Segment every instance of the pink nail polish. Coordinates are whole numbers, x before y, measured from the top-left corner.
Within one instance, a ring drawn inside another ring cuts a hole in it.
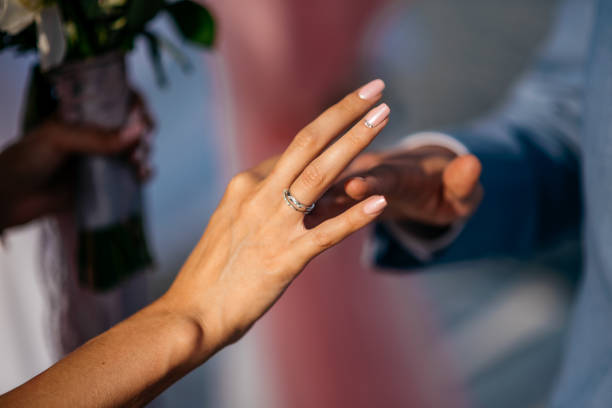
[[[388,117],[390,112],[390,108],[384,103],[370,111],[366,117],[364,122],[365,126],[369,128],[373,128],[377,126]]]
[[[374,98],[375,97],[382,93],[385,88],[385,83],[380,79],[376,79],[361,87],[358,93],[360,98],[365,100]]]
[[[374,196],[369,198],[363,208],[364,213],[368,215],[374,215],[379,213],[387,206],[387,202],[384,196]]]

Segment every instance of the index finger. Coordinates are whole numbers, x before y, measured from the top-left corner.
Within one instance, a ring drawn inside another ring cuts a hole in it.
[[[368,111],[371,106],[381,98],[385,85],[382,80],[377,79],[372,81],[346,96],[340,102],[329,108],[316,119],[299,132],[279,160],[274,169],[274,173],[280,185],[289,186],[308,164],[337,136]]]

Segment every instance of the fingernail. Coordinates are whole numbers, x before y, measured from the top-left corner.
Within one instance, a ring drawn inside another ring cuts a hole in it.
[[[382,93],[385,88],[385,83],[380,79],[376,79],[361,87],[358,93],[360,98],[366,100],[371,99],[377,96]]]
[[[365,126],[369,128],[373,128],[377,126],[382,122],[388,117],[390,112],[390,108],[384,103],[370,111],[366,117],[364,122]]]
[[[374,215],[379,213],[387,206],[387,202],[384,196],[374,196],[369,198],[363,208],[365,214],[370,215]]]

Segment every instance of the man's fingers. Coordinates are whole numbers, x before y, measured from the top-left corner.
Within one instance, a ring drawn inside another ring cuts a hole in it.
[[[401,187],[399,169],[388,165],[382,165],[372,169],[365,174],[353,176],[346,181],[344,185],[344,190],[347,195],[353,199],[360,200],[372,194],[391,195],[396,192]]]
[[[445,193],[459,200],[464,200],[472,196],[475,190],[479,184],[479,180],[482,168],[480,161],[473,155],[465,155],[456,158],[447,166],[443,174],[443,184]]]
[[[337,136],[365,113],[380,97],[385,86],[382,80],[378,79],[369,83],[348,95],[338,103],[328,109],[297,134],[287,150],[283,153],[276,166],[274,172],[278,174],[278,182],[285,186],[289,186],[308,164],[317,157],[322,150]]]
[[[461,201],[456,201],[452,202],[454,208],[457,215],[461,217],[467,217],[473,214],[478,207],[484,196],[484,190],[480,184],[479,184],[467,198]]]
[[[373,189],[371,185],[365,177],[353,177],[344,183],[344,190],[349,197],[356,200],[360,200],[367,196],[369,192]]]
[[[350,208],[341,214],[322,223],[316,227],[307,231],[305,235],[300,238],[295,247],[305,250],[303,254],[308,260],[341,241],[349,235],[370,223],[378,217],[383,211],[387,204],[386,199],[382,196],[373,196]]]
[[[443,174],[443,193],[447,204],[451,206],[454,214],[462,218],[466,217],[472,214],[479,204],[483,197],[483,189],[479,181],[482,169],[480,161],[474,155],[465,155],[455,159],[448,165]]]

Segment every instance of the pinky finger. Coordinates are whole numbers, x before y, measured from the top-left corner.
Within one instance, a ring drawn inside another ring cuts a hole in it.
[[[309,260],[325,250],[337,244],[351,234],[367,225],[376,219],[383,211],[387,204],[386,200],[383,196],[378,195],[369,197],[369,198],[353,206],[341,214],[322,223],[310,230],[303,236],[299,240],[297,247],[305,249],[305,256]]]

